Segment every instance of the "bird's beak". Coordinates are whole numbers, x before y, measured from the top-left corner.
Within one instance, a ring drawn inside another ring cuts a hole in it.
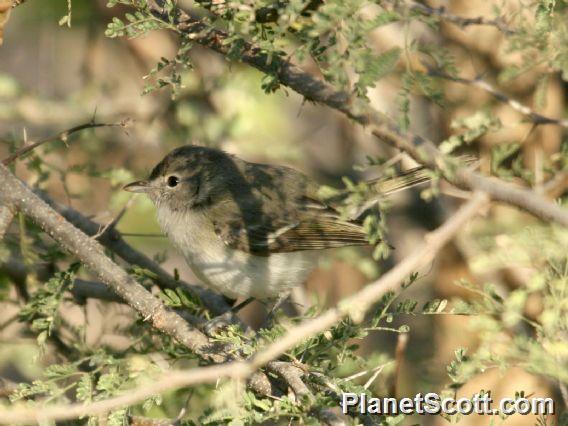
[[[150,191],[151,187],[150,183],[147,181],[141,180],[143,181],[136,181],[128,184],[123,187],[123,190],[130,192],[139,193],[145,193]]]

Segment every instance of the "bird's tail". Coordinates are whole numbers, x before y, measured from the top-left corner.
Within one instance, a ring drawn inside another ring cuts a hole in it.
[[[370,185],[375,185],[375,189],[382,195],[390,195],[397,192],[431,181],[432,177],[432,172],[424,166],[419,166],[402,172],[392,177],[381,177],[367,181]],[[462,163],[469,166],[475,164],[479,161],[475,156],[467,155],[458,157]]]
[[[383,195],[390,195],[399,191],[407,189],[430,181],[431,179],[431,171],[422,166],[420,166],[405,171],[394,176],[386,178],[382,177],[368,181],[369,184],[373,185],[377,192]]]

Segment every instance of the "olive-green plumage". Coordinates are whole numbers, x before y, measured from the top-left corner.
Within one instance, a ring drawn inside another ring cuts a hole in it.
[[[369,244],[360,219],[344,219],[334,206],[318,197],[318,185],[304,174],[287,167],[251,163],[216,149],[196,146],[183,146],[172,151],[153,169],[148,180],[132,183],[124,188],[129,191],[146,193],[157,207],[158,219],[164,231],[183,254],[197,276],[210,286],[231,297],[241,296],[267,298],[281,295],[302,282],[313,266],[313,251],[338,247]],[[405,180],[421,181],[424,177],[416,173]],[[391,186],[396,190],[404,182]],[[377,189],[383,183],[376,181]]]

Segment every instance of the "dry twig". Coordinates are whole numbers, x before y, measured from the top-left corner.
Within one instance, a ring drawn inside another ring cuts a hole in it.
[[[91,122],[82,124],[71,128],[51,137],[27,144],[3,160],[2,163],[5,166],[11,163],[20,157],[40,146],[51,141],[60,140],[66,143],[67,139],[73,134],[81,131],[87,129],[103,127],[121,127],[125,128],[128,124],[130,120],[124,120],[118,123],[96,123],[92,121]]]

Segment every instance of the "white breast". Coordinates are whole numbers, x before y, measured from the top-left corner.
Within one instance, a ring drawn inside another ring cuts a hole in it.
[[[277,296],[288,291],[303,282],[313,267],[315,259],[314,253],[306,251],[273,254],[265,257],[253,255],[227,247],[217,236],[209,219],[199,212],[181,213],[173,212],[161,205],[158,211],[158,220],[163,230],[184,257],[195,274],[204,284],[225,295],[232,298],[252,296],[261,300]]]

